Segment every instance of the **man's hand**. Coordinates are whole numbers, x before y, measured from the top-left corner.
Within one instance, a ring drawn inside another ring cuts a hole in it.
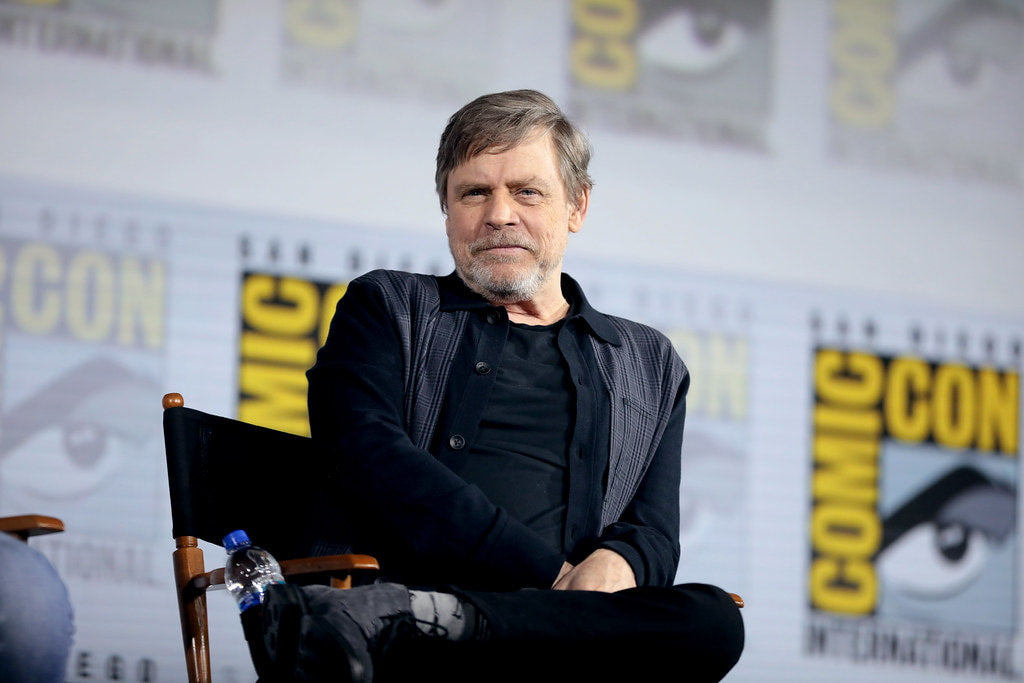
[[[575,567],[565,562],[552,588],[556,590],[586,590],[608,592],[613,592],[637,586],[632,568],[622,556],[611,550],[602,548],[594,551]]]

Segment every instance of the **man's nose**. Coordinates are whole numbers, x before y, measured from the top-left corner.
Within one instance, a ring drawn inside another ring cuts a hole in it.
[[[503,192],[496,192],[492,194],[488,203],[486,218],[487,225],[495,229],[500,229],[514,225],[518,219],[515,204],[510,194]]]

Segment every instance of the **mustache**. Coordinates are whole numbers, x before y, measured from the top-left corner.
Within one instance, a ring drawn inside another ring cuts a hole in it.
[[[522,235],[514,235],[506,233],[499,233],[494,236],[478,240],[470,244],[469,248],[470,254],[475,255],[486,250],[503,247],[516,247],[525,249],[532,253],[536,251],[536,244],[526,237]]]

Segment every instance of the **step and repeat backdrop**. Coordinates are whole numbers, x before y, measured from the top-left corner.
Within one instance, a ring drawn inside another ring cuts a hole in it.
[[[0,235],[0,514],[41,513],[63,518],[67,532],[33,540],[68,584],[77,624],[67,681],[182,681],[185,676],[170,563],[172,548],[159,397],[178,390],[192,407],[306,434],[305,375],[350,279],[378,267],[442,274],[452,269],[432,185],[433,148],[447,115],[475,95],[507,87],[537,87],[551,93],[589,130],[596,146],[593,214],[565,261],[599,309],[652,324],[669,336],[693,373],[683,457],[680,581],[707,581],[743,595],[749,644],[730,681],[977,681],[1024,679],[1019,471],[1024,308],[1017,307],[1024,242],[1024,2],[988,0],[581,0],[558,2],[291,0],[253,3],[210,0],[0,0]],[[254,677],[231,598],[222,590],[209,595],[215,679],[246,682]],[[206,545],[208,563],[221,563],[223,550]]]

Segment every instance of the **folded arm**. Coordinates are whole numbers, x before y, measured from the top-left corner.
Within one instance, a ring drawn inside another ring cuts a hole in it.
[[[403,348],[398,327],[403,324],[389,309],[383,288],[375,281],[362,278],[353,281],[338,307],[327,340],[308,376],[310,421],[313,438],[321,444],[330,469],[335,473],[327,482],[332,497],[353,501],[360,526],[369,526],[374,534],[370,550],[391,557],[392,563],[425,579],[435,579],[468,587],[484,584],[492,588],[548,587],[563,560],[532,531],[492,504],[478,488],[466,483],[427,451],[414,445],[404,426]]]

